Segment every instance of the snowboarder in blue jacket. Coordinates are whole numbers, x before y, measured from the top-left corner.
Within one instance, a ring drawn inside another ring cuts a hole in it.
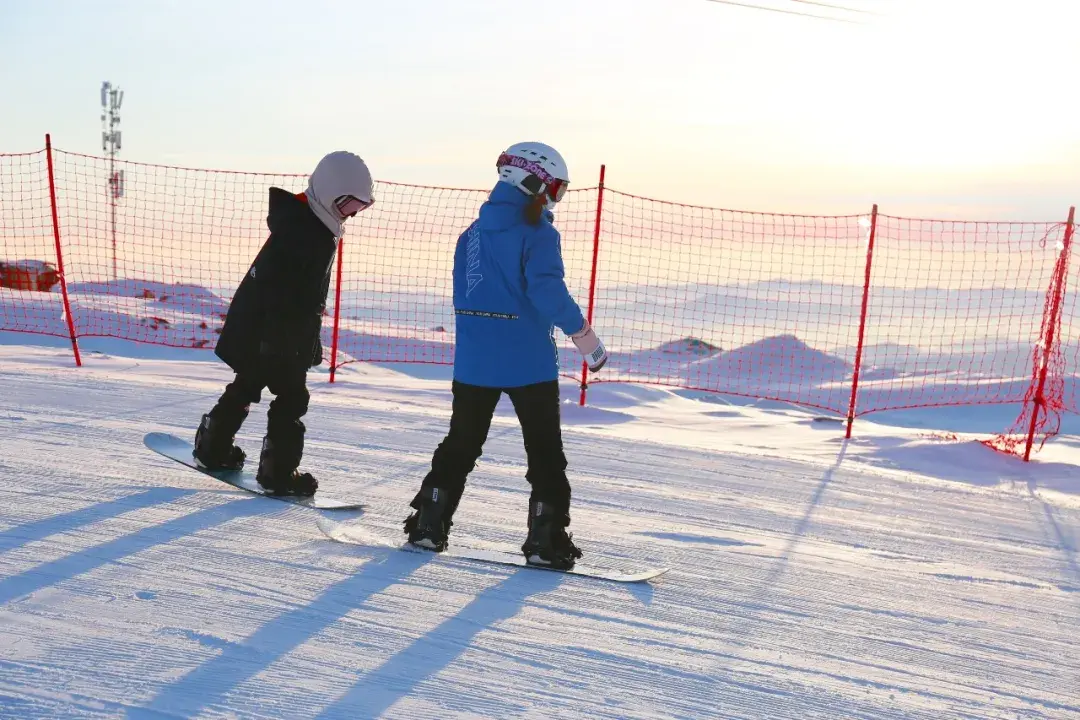
[[[571,492],[561,434],[558,350],[555,341],[555,327],[571,338],[594,372],[604,367],[608,354],[565,285],[560,233],[554,228],[551,208],[562,199],[570,182],[566,164],[557,151],[542,143],[526,142],[509,147],[497,160],[498,181],[476,219],[458,240],[454,259],[453,282],[456,334],[452,413],[449,432],[434,453],[431,467],[411,505],[415,511],[404,522],[410,543],[440,552],[446,548],[453,515],[461,498],[467,478],[481,454],[495,409],[503,393],[510,397],[521,425],[528,465],[526,477],[531,486],[527,537],[521,549],[529,562],[568,569],[581,554],[568,533]]]

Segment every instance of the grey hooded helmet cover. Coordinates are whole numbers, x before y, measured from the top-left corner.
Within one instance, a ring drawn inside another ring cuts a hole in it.
[[[371,174],[366,164],[359,156],[347,151],[333,151],[322,158],[311,175],[305,194],[313,211],[332,232],[336,239],[342,235],[342,224],[345,219],[337,209],[335,201],[342,196],[351,195],[365,202],[371,202],[373,198],[373,182]]]

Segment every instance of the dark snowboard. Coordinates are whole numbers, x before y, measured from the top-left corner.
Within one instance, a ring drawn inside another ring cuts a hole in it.
[[[211,477],[248,492],[306,507],[325,510],[354,510],[363,508],[362,504],[349,503],[326,496],[321,490],[311,497],[281,496],[268,494],[258,483],[254,472],[244,469],[237,471],[209,471],[199,466],[193,455],[193,445],[189,442],[167,433],[151,432],[144,437],[144,444],[150,449],[164,456]]]

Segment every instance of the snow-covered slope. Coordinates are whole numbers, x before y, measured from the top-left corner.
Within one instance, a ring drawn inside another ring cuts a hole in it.
[[[208,351],[155,351],[105,340],[90,340],[86,366],[75,370],[63,348],[0,345],[0,718],[136,718],[1080,718],[1080,471],[1080,437],[1065,434],[1027,465],[970,441],[988,409],[948,417],[952,434],[919,426],[929,417],[886,413],[858,423],[857,439],[843,442],[841,425],[779,404],[619,383],[593,387],[589,407],[563,406],[574,496],[572,529],[588,560],[623,567],[666,565],[673,570],[649,585],[624,585],[329,542],[317,531],[315,512],[236,491],[144,450],[140,438],[152,428],[188,436],[230,377]],[[449,419],[448,382],[433,371],[354,364],[329,386],[324,371],[313,372],[306,465],[334,495],[369,504],[365,512],[334,517],[400,538],[400,524]],[[514,548],[523,539],[527,494],[520,434],[511,407],[503,403],[452,530],[457,543]],[[264,426],[266,401],[255,409],[239,440],[253,454]],[[1007,426],[1015,408],[992,420]]]

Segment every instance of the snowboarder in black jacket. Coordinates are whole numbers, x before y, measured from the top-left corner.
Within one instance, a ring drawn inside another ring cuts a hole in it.
[[[324,361],[320,335],[333,262],[345,220],[374,204],[372,176],[362,158],[341,150],[326,155],[312,172],[306,192],[295,194],[274,186],[269,190],[268,237],[233,296],[215,352],[236,374],[212,410],[203,416],[195,440],[194,457],[208,469],[239,469],[247,458],[235,444],[235,436],[249,413],[250,404],[260,402],[263,388],[275,396],[268,409],[267,430],[262,444],[257,480],[269,494],[313,496],[319,484],[310,474],[297,471],[303,453],[305,426],[300,418],[306,414],[310,397],[306,385],[306,371]]]

